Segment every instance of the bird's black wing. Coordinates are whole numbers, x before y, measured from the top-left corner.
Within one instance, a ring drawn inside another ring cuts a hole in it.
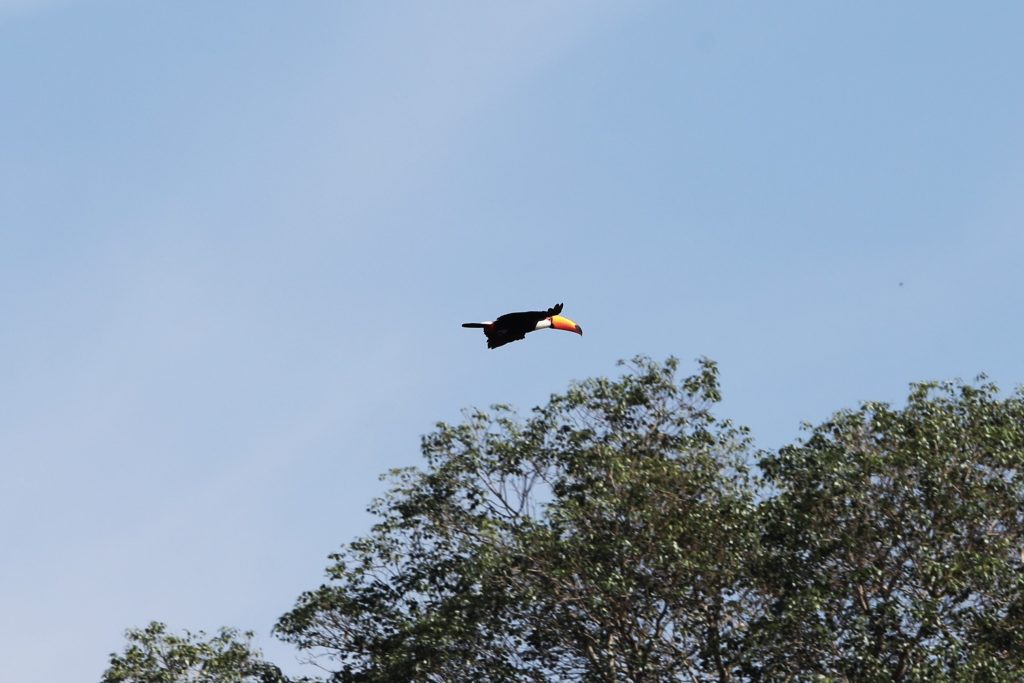
[[[511,342],[524,339],[525,333],[514,332],[506,328],[496,328],[492,329],[485,329],[485,334],[487,338],[487,345],[489,349],[497,348]]]
[[[555,315],[559,315],[563,308],[563,304],[560,303],[545,311],[529,311],[509,313],[498,317],[494,322],[497,327],[515,330],[531,331],[535,328],[536,323],[544,319]]]

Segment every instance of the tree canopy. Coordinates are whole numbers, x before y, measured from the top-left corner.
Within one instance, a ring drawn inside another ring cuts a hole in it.
[[[390,472],[390,490],[370,505],[378,523],[330,557],[327,583],[300,596],[294,608],[280,618],[274,632],[315,659],[335,683],[399,681],[943,681],[1024,681],[1024,394],[1004,397],[986,381],[914,384],[903,408],[874,402],[837,413],[793,444],[773,452],[757,451],[748,432],[715,414],[720,395],[716,364],[702,359],[694,375],[678,377],[678,362],[637,357],[617,379],[596,378],[576,383],[524,417],[505,405],[466,413],[460,424],[441,424],[422,440],[423,466]],[[110,678],[104,681],[248,681],[244,678]]]
[[[202,631],[195,633],[187,631],[180,635],[168,633],[165,624],[152,621],[146,628],[129,630],[126,634],[127,644],[123,653],[110,655],[110,664],[100,683],[287,683],[286,679],[276,666],[263,660],[261,654],[251,644],[252,633],[239,633],[236,629],[224,628],[210,638]]]
[[[762,504],[763,562],[753,569],[770,601],[755,630],[768,646],[759,659],[774,678],[811,671],[848,680],[1024,680],[1024,409],[1022,394],[1001,401],[993,384],[925,383],[913,385],[906,407],[898,410],[882,403],[866,403],[858,410],[842,411],[814,429],[804,443],[784,448],[760,461],[766,480],[778,493]]]

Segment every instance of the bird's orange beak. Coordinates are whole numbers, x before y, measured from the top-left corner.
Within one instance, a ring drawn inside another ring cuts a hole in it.
[[[565,317],[559,315],[551,316],[552,328],[567,331],[574,332],[582,336],[582,328],[575,322]]]

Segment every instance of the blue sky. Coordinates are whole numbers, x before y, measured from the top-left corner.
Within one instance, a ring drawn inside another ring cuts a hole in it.
[[[1021,4],[908,2],[899,4],[611,2],[148,2],[0,0],[0,378],[0,640],[6,678],[20,683],[97,680],[125,628],[163,619],[173,629],[251,628],[270,657],[294,671],[294,652],[268,637],[275,619],[322,580],[327,554],[369,527],[364,507],[381,489],[380,472],[418,462],[418,437],[464,408],[508,401],[526,410],[579,378],[616,373],[615,360],[640,353],[719,360],[725,397],[720,413],[748,425],[765,448],[796,438],[800,423],[868,399],[900,401],[910,381],[988,374],[1007,389],[1023,382],[1020,264],[1024,255],[1024,51]],[[562,302],[587,336],[543,332],[494,352],[459,323]]]

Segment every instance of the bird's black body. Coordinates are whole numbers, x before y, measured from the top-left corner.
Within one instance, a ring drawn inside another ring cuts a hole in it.
[[[536,330],[539,322],[560,314],[564,305],[560,303],[545,311],[533,311],[515,312],[502,315],[492,322],[488,323],[464,323],[462,327],[473,328],[482,328],[487,338],[487,347],[493,349],[511,342],[524,339],[526,334]]]

